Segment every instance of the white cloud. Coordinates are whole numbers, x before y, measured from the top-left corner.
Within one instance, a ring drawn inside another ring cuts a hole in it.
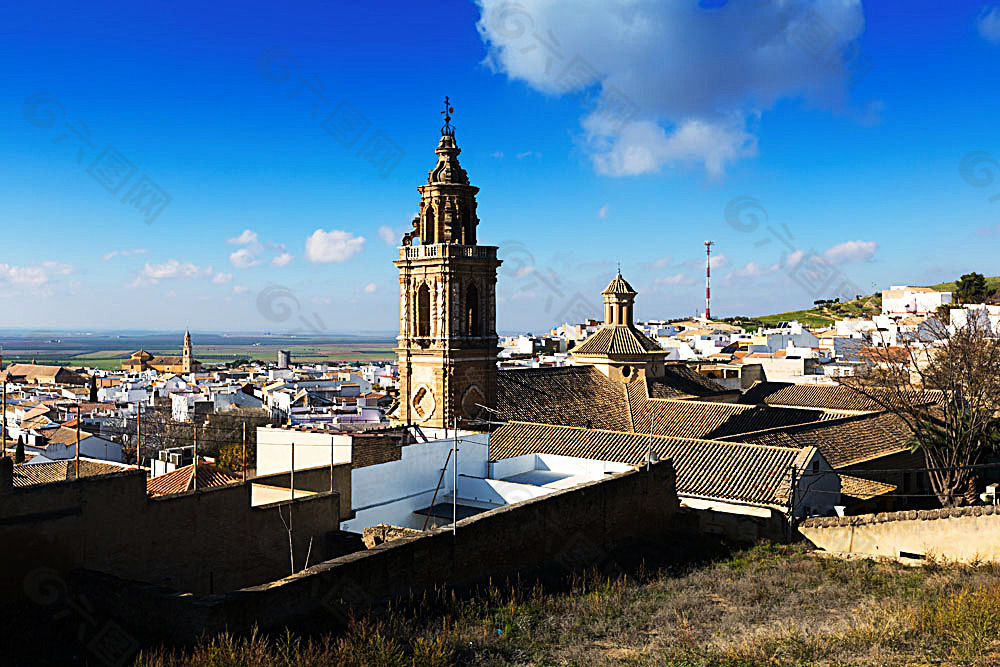
[[[72,265],[51,261],[43,261],[41,267],[51,274],[66,275],[72,273],[73,269]]]
[[[652,267],[661,268],[665,267],[669,265],[672,259],[671,255],[666,255],[655,260],[651,263]]]
[[[389,226],[384,225],[379,227],[377,233],[381,240],[387,245],[391,247],[395,247],[399,245],[401,234],[399,234]]]
[[[318,228],[307,240],[305,245],[306,255],[309,261],[318,263],[345,262],[355,255],[362,251],[365,239],[361,237],[355,237],[351,233],[340,230],[332,230],[328,232]]]
[[[227,243],[237,245],[259,245],[259,237],[257,233],[249,229],[245,229],[239,236],[227,239]]]
[[[11,284],[37,287],[47,283],[49,279],[49,275],[43,266],[15,266],[7,264],[0,264],[0,278],[4,279]]]
[[[532,151],[521,152],[516,154],[516,159],[521,160],[533,156],[537,158],[541,158],[542,154],[538,152]]]
[[[753,278],[767,275],[780,269],[778,265],[773,265],[768,267],[752,261],[743,266],[734,270],[725,278],[728,280],[735,278]]]
[[[785,266],[791,268],[796,266],[803,258],[805,253],[801,249],[797,249],[785,256]]]
[[[567,95],[581,100],[583,143],[600,173],[623,176],[653,172],[666,165],[702,164],[710,175],[721,175],[729,163],[756,155],[757,141],[753,125],[761,114],[783,99],[801,99],[818,108],[837,108],[845,102],[850,68],[830,66],[830,59],[865,31],[861,0],[812,0],[730,3],[715,11],[707,11],[694,2],[665,2],[661,0],[517,0],[477,0],[482,13],[477,27],[487,48],[486,65],[551,96]],[[818,20],[833,38],[822,57],[815,57],[803,44]],[[558,58],[545,42],[558,42]]]
[[[689,285],[695,283],[694,279],[681,273],[678,273],[670,276],[659,277],[653,280],[655,284],[676,285]]]
[[[292,254],[286,252],[276,256],[272,260],[272,264],[277,267],[284,267],[291,263],[294,258]]]
[[[195,279],[211,277],[213,273],[212,267],[201,267],[190,262],[184,262],[171,258],[165,262],[157,264],[146,263],[130,286],[135,287],[157,283],[161,280],[178,279]]]
[[[237,294],[241,294],[245,293],[249,291],[249,287],[244,285],[234,285],[232,289],[233,293]]]
[[[494,158],[495,159],[501,159],[505,156],[504,155],[503,151],[497,151],[493,152],[490,157]]]
[[[878,247],[877,242],[855,240],[857,241],[849,241],[835,245],[824,252],[824,257],[830,262],[834,264],[846,263],[846,264],[867,262],[871,260]]]
[[[718,254],[710,257],[709,264],[710,268],[714,269],[719,268],[723,268],[729,265],[729,260],[725,254]]]
[[[1000,44],[1000,6],[984,6],[984,7],[978,18],[976,23],[978,31],[981,37],[994,44]]]
[[[370,294],[375,292],[378,286],[374,283],[368,283],[364,288],[364,292]]]
[[[108,261],[119,256],[123,257],[135,255],[144,254],[148,252],[147,249],[141,248],[137,248],[135,249],[116,250],[106,253],[103,257],[104,261]]]
[[[607,205],[603,205],[599,210],[597,214],[598,218],[608,218],[609,206]]]
[[[219,272],[213,277],[212,282],[216,284],[223,284],[231,282],[233,278],[233,273],[223,273]]]
[[[258,260],[253,252],[248,248],[244,247],[237,250],[230,254],[229,259],[232,265],[237,268],[249,268],[260,264],[260,260]]]

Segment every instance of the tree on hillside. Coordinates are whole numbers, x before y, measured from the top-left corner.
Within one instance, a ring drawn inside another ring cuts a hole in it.
[[[972,272],[967,274],[962,275],[957,284],[954,297],[957,301],[964,304],[983,303],[987,297],[985,277],[981,273]]]
[[[922,451],[933,491],[943,506],[950,507],[964,504],[975,476],[973,466],[981,461],[985,454],[998,446],[998,417],[1000,413],[1000,340],[992,336],[987,318],[970,317],[963,327],[950,327],[932,318],[920,339],[931,342],[900,348],[874,342],[863,350],[862,358],[864,362],[854,377],[839,378],[838,382],[875,402],[885,410],[898,416],[910,428],[914,450]]]

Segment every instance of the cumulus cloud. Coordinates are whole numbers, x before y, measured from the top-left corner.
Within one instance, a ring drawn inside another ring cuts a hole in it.
[[[144,254],[148,252],[147,249],[141,248],[135,248],[137,249],[114,250],[107,253],[102,257],[107,262],[116,257],[123,257],[135,255]]]
[[[11,284],[33,287],[38,287],[48,282],[49,278],[49,274],[43,266],[16,266],[8,264],[0,264],[0,277]]]
[[[673,275],[660,277],[654,279],[654,284],[673,285],[687,285],[694,284],[695,279],[682,273],[678,273]]]
[[[844,47],[860,38],[865,26],[860,0],[811,0],[731,3],[711,12],[692,2],[664,2],[660,0],[477,0],[482,13],[477,27],[487,48],[486,65],[551,96],[568,95],[580,103],[584,141],[598,173],[620,176],[648,173],[670,165],[701,164],[710,175],[720,176],[729,164],[757,154],[757,142],[753,126],[759,116],[783,99],[801,98],[816,106],[835,109],[845,101],[850,68],[829,65],[843,60]]]
[[[259,237],[257,233],[249,229],[245,229],[239,236],[227,239],[227,243],[235,245],[259,245]]]
[[[271,263],[277,267],[284,267],[291,263],[294,257],[292,254],[286,252],[278,255],[273,258]]]
[[[725,254],[716,254],[718,255],[711,256],[709,262],[709,266],[714,269],[717,268],[723,268],[729,265],[729,260]]]
[[[977,19],[976,25],[980,36],[993,44],[1000,44],[1000,6],[985,6]]]
[[[258,260],[255,254],[248,248],[244,247],[231,253],[229,257],[230,263],[237,268],[249,268],[260,264],[260,260]]]
[[[213,275],[212,267],[202,267],[190,262],[184,262],[171,258],[165,262],[157,264],[147,262],[130,286],[135,287],[157,283],[162,280],[181,279],[198,279],[207,278]]]
[[[364,292],[370,294],[375,292],[377,288],[376,284],[374,283],[368,283],[364,288]]]
[[[391,226],[383,225],[379,227],[377,232],[379,237],[386,245],[393,247],[398,246],[401,235],[396,232]]]
[[[599,210],[597,214],[598,218],[608,218],[609,206],[607,205],[603,205]]]
[[[764,276],[779,270],[779,265],[765,266],[751,260],[745,265],[734,270],[727,276],[727,279],[742,278],[752,278]]]
[[[497,151],[493,152],[490,157],[494,158],[495,159],[501,159],[505,156],[504,155],[503,151]]]
[[[332,230],[328,232],[318,228],[307,240],[305,246],[306,257],[310,261],[316,263],[344,262],[362,251],[365,240],[364,237],[356,237],[349,232],[340,230]]]
[[[216,284],[224,284],[232,281],[233,277],[233,273],[223,273],[219,272],[213,277],[212,282]]]
[[[878,247],[877,242],[856,240],[854,241],[849,241],[835,245],[825,251],[824,256],[828,261],[834,264],[842,264],[863,263],[871,260]]]

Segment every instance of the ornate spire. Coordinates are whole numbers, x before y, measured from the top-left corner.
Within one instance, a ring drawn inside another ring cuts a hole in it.
[[[458,156],[461,152],[455,140],[455,127],[450,124],[451,114],[455,110],[450,106],[449,97],[445,96],[445,109],[441,112],[444,116],[445,123],[441,128],[441,138],[435,151],[438,156],[438,161],[434,168],[429,171],[428,184],[437,183],[444,183],[469,185],[469,180],[466,171],[459,165]]]
[[[447,95],[444,100],[444,110],[441,112],[444,116],[445,125],[441,127],[441,132],[442,136],[454,136],[454,132],[455,128],[450,125],[451,114],[455,110],[450,105],[449,98]]]

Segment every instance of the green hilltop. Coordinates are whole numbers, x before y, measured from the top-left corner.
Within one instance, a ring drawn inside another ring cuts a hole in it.
[[[824,327],[834,324],[837,320],[852,317],[870,316],[881,312],[881,293],[837,303],[815,305],[811,308],[768,315],[728,318],[724,321],[730,321],[751,330],[766,325],[775,325],[780,322],[796,320],[808,327]],[[1000,276],[986,277],[986,288],[988,293],[1000,291]],[[937,291],[956,291],[956,280],[928,286]]]

